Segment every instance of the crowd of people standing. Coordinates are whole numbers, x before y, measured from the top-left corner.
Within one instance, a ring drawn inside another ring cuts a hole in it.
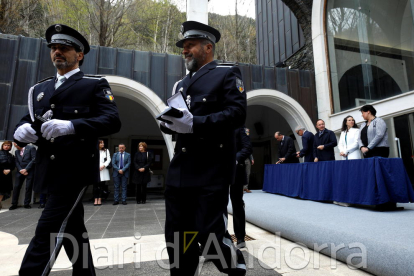
[[[376,116],[376,109],[371,105],[365,105],[360,108],[361,115],[365,121],[359,127],[352,116],[345,117],[342,124],[340,137],[338,142],[334,132],[325,127],[325,122],[321,119],[317,120],[316,124],[317,132],[313,134],[301,126],[295,127],[295,132],[302,137],[302,150],[294,152],[295,148],[293,141],[290,137],[284,136],[280,132],[276,132],[275,137],[280,142],[279,151],[279,159],[276,164],[285,163],[297,163],[299,158],[304,158],[304,162],[310,162],[331,161],[335,160],[335,155],[334,148],[338,146],[340,158],[342,160],[349,160],[374,157],[383,157],[385,158],[389,156],[388,131],[385,121],[381,118]]]
[[[115,196],[114,205],[118,205],[120,196],[123,204],[126,205],[127,189],[127,185],[129,178],[129,168],[133,164],[134,171],[132,182],[135,187],[136,194],[135,196],[137,204],[145,204],[147,195],[147,185],[151,180],[152,172],[150,168],[154,158],[152,152],[147,151],[147,144],[141,141],[138,146],[138,151],[134,156],[133,161],[130,160],[130,154],[125,151],[125,144],[118,145],[119,152],[114,153],[111,159],[111,152],[106,148],[103,140],[99,140],[99,182],[93,183],[92,187],[94,206],[101,206],[104,198],[106,200],[110,192],[107,182],[111,180],[111,168],[116,168],[112,173],[114,181],[114,188]],[[0,210],[2,206],[1,202],[11,197],[13,198],[9,210],[14,210],[18,208],[18,199],[25,180],[26,180],[24,203],[23,207],[27,209],[31,208],[33,192],[34,172],[36,152],[36,147],[29,145],[22,147],[10,141],[4,141],[1,147],[0,156]],[[39,208],[43,209],[46,203],[47,195],[40,192],[39,197]],[[14,156],[9,152],[12,150],[13,144],[16,149]],[[14,185],[12,175],[16,167]]]

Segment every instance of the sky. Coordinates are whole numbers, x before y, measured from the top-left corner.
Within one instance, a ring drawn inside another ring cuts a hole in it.
[[[208,8],[210,13],[216,13],[222,15],[230,15],[228,14],[235,15],[235,6],[236,0],[210,0],[208,4]],[[238,0],[238,15],[245,15],[255,19],[255,0]],[[185,11],[186,5],[186,0],[173,0],[181,11]]]
[[[235,14],[235,4],[236,0],[210,0],[208,5],[209,7],[209,12],[216,13],[223,15]],[[245,15],[252,18],[255,18],[255,0],[238,0],[238,14],[241,15]]]

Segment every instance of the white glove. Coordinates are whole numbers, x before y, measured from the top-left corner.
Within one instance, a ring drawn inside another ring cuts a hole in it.
[[[63,120],[53,119],[44,123],[43,123],[41,127],[42,137],[46,138],[46,140],[50,140],[53,136],[53,138],[65,135],[75,134],[75,130],[73,125],[71,121]]]
[[[183,116],[181,118],[177,118],[165,115],[161,116],[162,118],[171,122],[173,123],[169,123],[161,122],[160,124],[167,128],[168,128],[178,133],[192,133],[193,131],[192,126],[193,128],[193,115],[187,110],[189,109],[182,108],[178,108],[179,110],[183,112]]]
[[[14,134],[14,139],[16,139],[18,141],[25,143],[33,143],[37,141],[38,140],[38,136],[34,135],[36,134],[36,132],[31,126],[31,124],[27,123],[26,123],[17,128],[17,129]]]

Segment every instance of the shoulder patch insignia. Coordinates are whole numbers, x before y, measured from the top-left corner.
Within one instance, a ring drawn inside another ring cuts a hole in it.
[[[241,79],[236,77],[236,86],[240,93],[243,93],[244,91],[244,85],[242,80]]]
[[[105,98],[107,98],[110,102],[114,101],[114,96],[112,92],[110,91],[112,90],[107,89],[103,89],[104,94]]]

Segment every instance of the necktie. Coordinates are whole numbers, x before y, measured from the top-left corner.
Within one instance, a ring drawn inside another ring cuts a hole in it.
[[[323,131],[320,131],[319,134],[320,137],[323,133]]]
[[[55,85],[55,91],[59,86],[60,88],[60,85],[67,79],[63,76],[59,76],[59,77]]]
[[[123,158],[123,153],[121,153],[120,162],[120,169],[122,169],[124,165]]]
[[[20,151],[20,155],[23,157],[24,152],[24,148],[23,147]]]

